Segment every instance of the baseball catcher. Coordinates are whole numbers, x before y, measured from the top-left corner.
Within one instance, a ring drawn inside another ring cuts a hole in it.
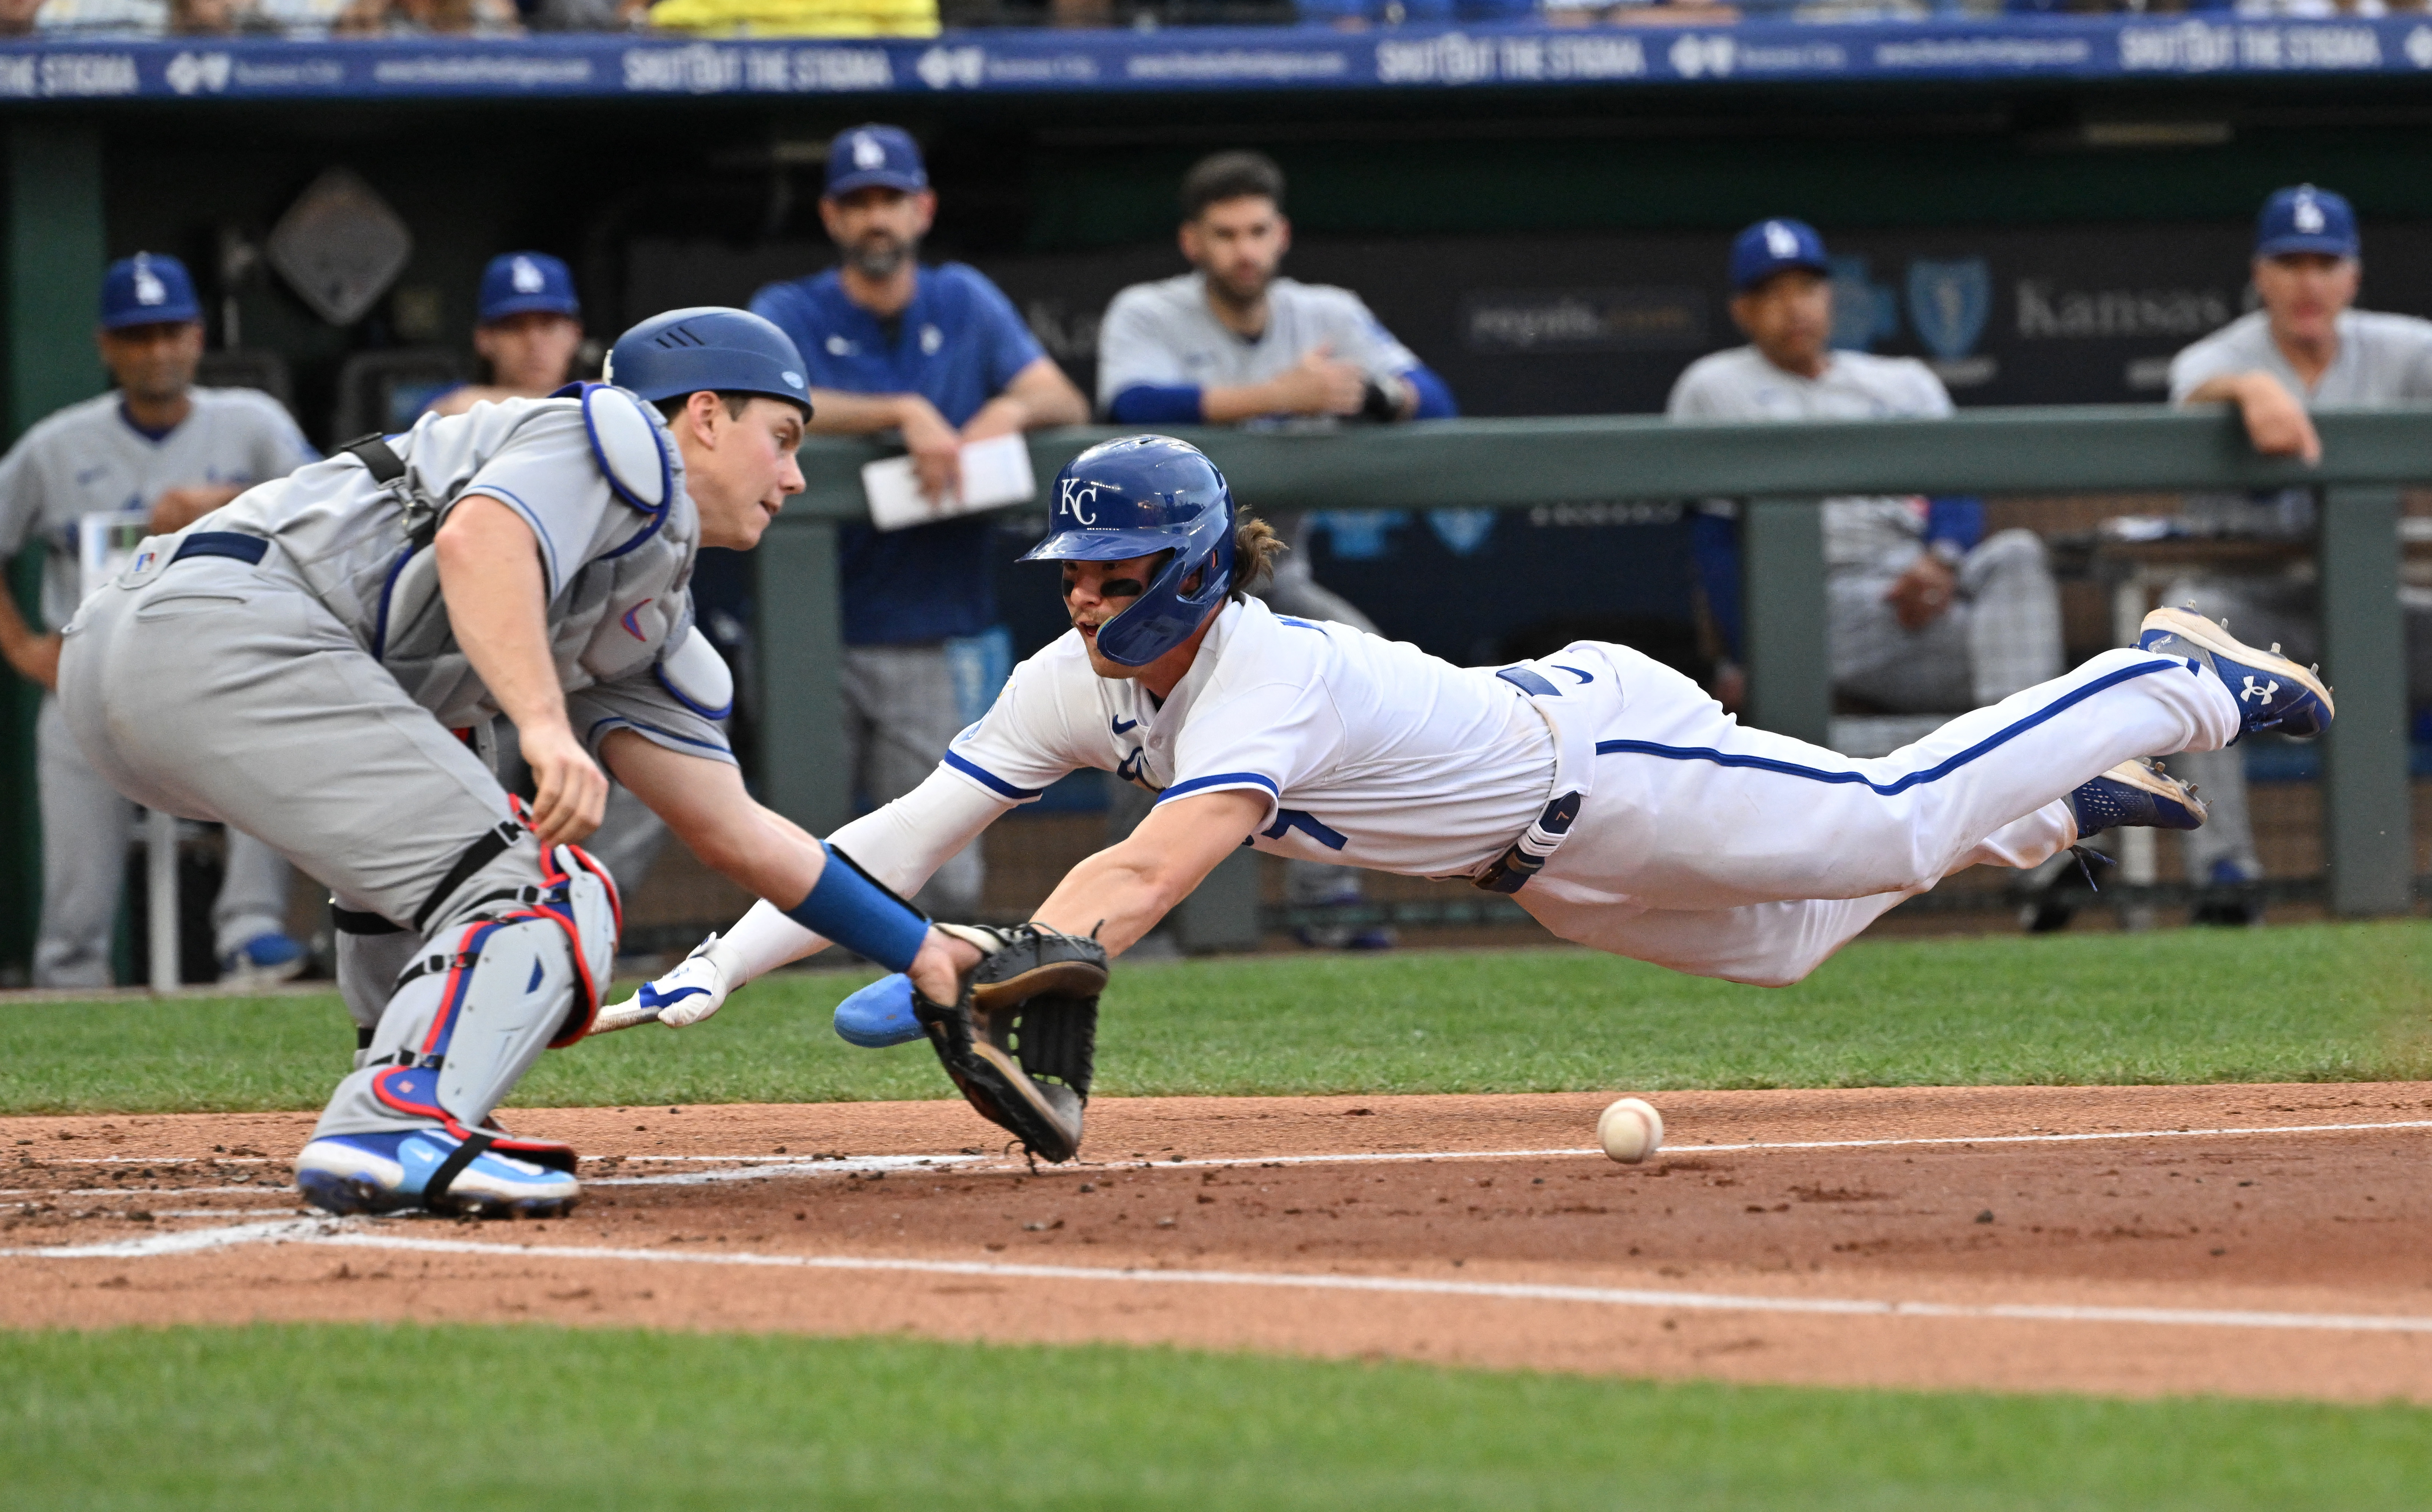
[[[305,1198],[337,1214],[413,1208],[510,1216],[563,1214],[578,1197],[571,1149],[509,1136],[490,1116],[546,1050],[591,1032],[622,922],[614,882],[575,845],[600,822],[610,770],[711,865],[826,937],[910,973],[967,1029],[967,1061],[995,1067],[979,1043],[1019,1038],[1020,1011],[1003,1029],[970,986],[983,950],[948,935],[747,794],[725,741],[733,684],[723,662],[694,627],[688,587],[699,546],[751,547],[802,479],[794,457],[810,408],[799,352],[776,327],[740,311],[702,308],[664,313],[624,333],[609,356],[608,381],[432,417],[251,490],[181,531],[145,540],[127,571],[87,599],[66,631],[59,689],[70,729],[94,765],[137,802],[248,832],[332,889],[342,990],[361,1033],[356,1069],[337,1086],[295,1168]],[[529,810],[509,797],[475,747],[498,715],[514,721],[538,790]]]

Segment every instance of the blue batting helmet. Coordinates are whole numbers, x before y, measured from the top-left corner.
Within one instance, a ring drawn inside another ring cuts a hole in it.
[[[1097,649],[1123,666],[1143,666],[1188,640],[1230,588],[1235,554],[1235,510],[1227,483],[1213,463],[1194,446],[1171,437],[1149,434],[1106,441],[1083,452],[1057,474],[1049,535],[1021,560],[1108,562],[1170,552],[1140,598],[1098,628]],[[1186,593],[1184,583],[1199,574],[1195,588]]]
[[[747,311],[724,307],[696,307],[665,312],[633,326],[616,341],[602,374],[603,380],[626,389],[647,400],[656,401],[703,391],[765,395],[792,402],[811,412],[804,363],[793,341],[774,324]]]

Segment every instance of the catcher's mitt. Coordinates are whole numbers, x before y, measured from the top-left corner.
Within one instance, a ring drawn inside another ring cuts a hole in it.
[[[1073,1158],[1080,1145],[1084,1109],[1091,1082],[1098,999],[1109,977],[1106,951],[1095,941],[1032,923],[1009,929],[952,925],[937,927],[982,949],[983,961],[962,979],[960,1001],[941,1006],[914,992],[914,1013],[950,1076],[979,1114],[1012,1132],[1032,1154],[1058,1163]]]

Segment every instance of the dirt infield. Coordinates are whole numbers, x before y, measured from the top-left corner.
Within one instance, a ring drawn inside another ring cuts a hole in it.
[[[0,1327],[324,1319],[515,1320],[1060,1341],[1108,1339],[1741,1381],[2432,1400],[2432,1084],[1667,1093],[1664,1154],[1630,1168],[1593,1151],[1593,1120],[1608,1095],[1106,1100],[1091,1106],[1088,1163],[1031,1172],[958,1102],[529,1110],[512,1119],[518,1132],[571,1140],[585,1151],[583,1208],[546,1224],[315,1220],[296,1208],[284,1166],[311,1125],[301,1114],[0,1119]]]

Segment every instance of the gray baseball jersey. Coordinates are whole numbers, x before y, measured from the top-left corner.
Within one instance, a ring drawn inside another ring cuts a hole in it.
[[[1344,289],[1278,277],[1268,288],[1269,323],[1257,340],[1246,340],[1220,322],[1208,303],[1203,277],[1197,272],[1124,288],[1110,303],[1100,329],[1098,350],[1098,403],[1102,412],[1116,395],[1136,385],[1227,387],[1264,382],[1292,368],[1312,348],[1327,343],[1336,358],[1358,365],[1381,386],[1421,365],[1418,358],[1385,329],[1356,294]]]
[[[415,547],[410,504],[439,521],[469,493],[493,496],[515,510],[538,537],[544,564],[551,649],[575,727],[593,748],[615,728],[629,728],[669,748],[732,762],[720,719],[731,698],[731,683],[714,649],[694,630],[688,586],[699,539],[698,514],[684,489],[680,453],[652,411],[643,405],[668,472],[665,506],[653,514],[614,491],[594,450],[581,399],[552,398],[478,404],[462,416],[427,416],[389,443],[407,469],[398,488],[383,487],[351,455],[325,461],[247,493],[194,527],[267,537],[279,548],[262,568],[290,573],[344,624],[417,703],[452,728],[472,725],[498,712],[453,637],[431,549]]]
[[[140,519],[169,488],[211,484],[249,485],[281,477],[317,456],[278,400],[252,389],[191,389],[192,412],[177,428],[157,439],[134,428],[114,391],[60,410],[35,425],[0,462],[0,560],[11,556],[37,538],[51,546],[44,573],[42,612],[49,627],[61,627],[73,616],[81,596],[76,531],[83,517],[99,514]]]
[[[2253,311],[2181,350],[2170,361],[2170,401],[2182,404],[2195,389],[2215,378],[2257,370],[2270,373],[2309,406],[2380,406],[2432,397],[2432,321],[2404,315],[2350,310],[2337,317],[2338,350],[2330,366],[2311,389],[2302,382],[2270,334],[2268,311]]]
[[[1953,406],[1940,380],[1920,361],[1849,351],[1833,351],[1823,374],[1813,380],[1778,368],[1750,345],[1711,354],[1693,362],[1677,380],[1666,406],[1672,419],[1778,421],[1948,416]],[[1830,566],[1893,566],[1917,552],[1926,524],[1922,498],[1895,496],[1851,496],[1827,499],[1824,511],[1825,553]]]
[[[2338,350],[2331,364],[2310,390],[2299,378],[2271,335],[2268,311],[2254,311],[2181,350],[2170,361],[2170,400],[2176,405],[2211,379],[2255,371],[2268,373],[2308,407],[2388,405],[2432,398],[2432,321],[2398,314],[2350,310],[2337,317]],[[2250,496],[2191,496],[2182,512],[2200,528],[2238,533],[2303,535],[2311,532],[2314,516],[2311,491],[2293,489]]]

